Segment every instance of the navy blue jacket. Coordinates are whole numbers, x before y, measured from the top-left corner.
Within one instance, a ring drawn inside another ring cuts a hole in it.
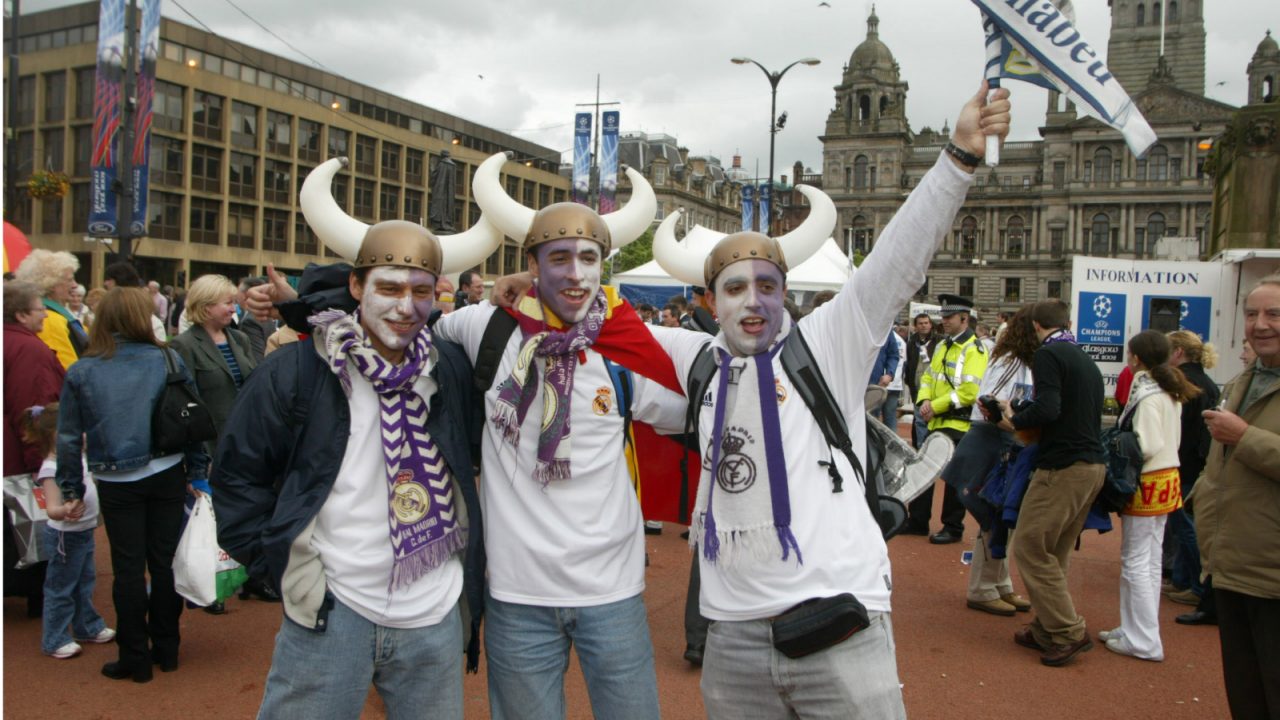
[[[883,375],[894,376],[901,358],[892,328],[877,356],[876,360],[871,369],[868,385],[878,385]]]

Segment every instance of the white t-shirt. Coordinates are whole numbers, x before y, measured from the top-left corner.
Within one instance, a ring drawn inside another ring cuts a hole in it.
[[[901,391],[903,388],[903,374],[906,362],[906,343],[895,331],[892,336],[898,348],[899,360],[892,380],[887,387],[887,391]]]
[[[891,571],[885,543],[847,460],[838,450],[833,456],[844,482],[844,492],[834,493],[826,470],[817,464],[833,457],[813,416],[798,396],[782,368],[780,353],[772,364],[783,397],[779,410],[792,516],[791,527],[803,557],[803,565],[793,558],[726,569],[701,557],[701,615],[714,620],[752,620],[772,617],[807,599],[851,592],[871,611],[890,611]],[[959,210],[972,179],[943,155],[914,191],[883,232],[873,251],[834,298],[799,321],[799,326],[836,401],[843,410],[857,457],[865,464],[864,382],[897,312],[923,283],[928,265]],[[652,332],[671,354],[682,383],[705,340],[692,333],[659,328]],[[699,438],[710,439],[715,415],[705,406],[699,416]],[[705,465],[699,482],[710,482]],[[709,388],[713,407],[717,387]]]
[[[1031,368],[1007,353],[988,365],[980,382],[979,397],[990,395],[1002,400],[1014,401],[1021,400],[1032,400],[1034,396],[1034,383]],[[975,403],[971,415],[971,421],[987,421],[980,408],[978,403]]]
[[[380,404],[370,382],[353,369],[350,374],[352,390],[349,400],[351,427],[346,449],[335,483],[316,519],[311,545],[319,554],[329,588],[336,598],[366,619],[385,628],[418,628],[438,624],[457,603],[463,584],[462,564],[456,555],[406,588],[392,590],[390,581],[394,558],[390,536],[388,492],[381,438]],[[415,384],[415,390],[429,405],[438,387],[425,371]],[[462,506],[461,492],[454,490],[455,504]]]
[[[484,395],[486,420],[482,446],[483,465],[481,487],[490,593],[500,601],[546,607],[597,606],[632,597],[644,590],[644,549],[641,511],[623,456],[623,417],[619,414],[613,384],[602,356],[589,349],[586,363],[576,366],[570,402],[571,479],[550,482],[545,488],[533,478],[543,403],[542,382],[521,427],[518,449],[502,439],[491,420],[501,382],[510,375],[523,339],[518,328],[509,339],[491,387]],[[686,404],[681,396],[633,373],[633,419],[653,424],[658,430],[681,431]],[[441,317],[433,329],[437,337],[459,343],[474,362],[487,323],[497,308],[485,301]]]
[[[83,472],[85,490],[83,500],[85,508],[82,517],[76,521],[60,521],[49,519],[48,526],[56,530],[63,531],[76,531],[91,530],[97,527],[98,523],[99,505],[96,484],[92,475],[85,464]],[[37,473],[37,483],[42,484],[45,479],[56,477],[56,460],[46,457]]]

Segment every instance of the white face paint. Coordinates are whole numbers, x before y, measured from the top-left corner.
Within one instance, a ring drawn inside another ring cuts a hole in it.
[[[750,259],[735,262],[726,267],[716,279],[713,300],[726,344],[733,355],[741,357],[757,354],[766,350],[780,332],[785,312],[785,279],[777,266],[763,259]]]
[[[357,287],[353,281],[352,294],[359,300],[360,321],[374,347],[385,357],[396,361],[413,340],[426,322],[433,307],[435,277],[426,271],[399,267],[374,267],[367,274],[363,287]]]
[[[538,247],[535,255],[537,264],[534,273],[540,299],[565,323],[573,324],[581,320],[586,314],[599,289],[601,281],[601,246],[593,241],[578,239],[564,239],[552,241]]]

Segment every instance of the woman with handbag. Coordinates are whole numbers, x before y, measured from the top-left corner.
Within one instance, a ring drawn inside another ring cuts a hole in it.
[[[974,546],[967,597],[967,608],[998,615],[1009,616],[1030,610],[1030,602],[1014,592],[1009,573],[1007,556],[993,557],[991,537],[995,516],[999,511],[977,495],[983,483],[1004,454],[1015,445],[1013,434],[999,429],[987,414],[983,401],[992,398],[1012,401],[1029,400],[1032,391],[1031,359],[1040,344],[1030,317],[1030,305],[1025,305],[1015,314],[996,343],[980,386],[979,402],[973,407],[971,426],[958,445],[950,462],[942,473],[944,481],[957,487],[961,500],[979,522],[980,529]]]
[[[185,378],[192,399],[196,393],[180,357],[157,342],[151,326],[153,302],[143,289],[116,287],[101,300],[85,356],[68,371],[62,392],[57,441],[57,481],[71,512],[85,495],[81,453],[86,455],[88,469],[97,477],[100,508],[106,527],[114,576],[112,594],[117,616],[118,660],[104,664],[102,674],[113,679],[151,680],[153,662],[168,672],[178,666],[180,598],[174,589],[172,563],[180,533],[186,493],[207,490],[208,456],[200,440],[184,441],[179,449],[168,449],[176,422],[166,422],[159,429],[151,411],[165,397],[169,384],[168,365]],[[157,429],[163,442],[155,441]]]
[[[1121,513],[1122,533],[1120,591],[1120,626],[1113,630],[1100,632],[1099,637],[1112,652],[1152,661],[1162,661],[1164,657],[1158,619],[1164,530],[1168,514],[1182,506],[1178,452],[1181,436],[1181,405],[1202,393],[1180,370],[1170,364],[1171,346],[1168,338],[1158,331],[1146,330],[1129,339],[1128,364],[1135,372],[1128,403],[1119,421],[1120,426],[1130,421],[1143,457],[1139,487]]]

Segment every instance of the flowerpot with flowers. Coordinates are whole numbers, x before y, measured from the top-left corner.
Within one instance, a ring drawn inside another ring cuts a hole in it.
[[[26,184],[29,195],[36,199],[61,198],[68,192],[70,186],[68,176],[60,172],[45,170],[34,173],[28,180]]]

